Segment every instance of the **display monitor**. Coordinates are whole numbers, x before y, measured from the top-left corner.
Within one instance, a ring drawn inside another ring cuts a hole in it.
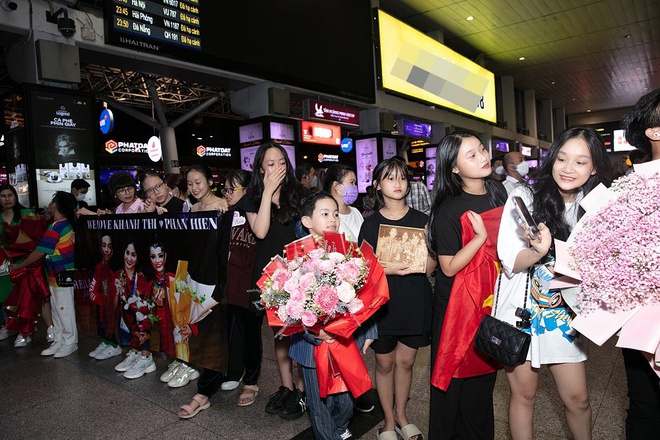
[[[301,137],[303,142],[339,146],[341,145],[341,126],[326,124],[303,120],[301,123]]]
[[[523,145],[520,145],[520,152],[523,156],[527,157],[531,157],[532,155],[532,147]]]
[[[636,148],[628,143],[625,137],[625,130],[622,129],[618,130],[613,130],[613,152],[622,152],[631,151]]]
[[[509,144],[507,141],[495,140],[494,140],[493,144],[494,150],[496,150],[502,152],[509,152]]]

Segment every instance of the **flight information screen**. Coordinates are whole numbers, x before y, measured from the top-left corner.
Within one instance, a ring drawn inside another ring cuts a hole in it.
[[[336,0],[329,2],[314,0],[113,0],[105,2],[106,43],[178,59],[202,65],[249,75],[366,102],[375,102],[375,85],[373,59],[371,0]]]

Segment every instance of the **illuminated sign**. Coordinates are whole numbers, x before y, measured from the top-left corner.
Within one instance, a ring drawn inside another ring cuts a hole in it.
[[[122,142],[124,141],[117,142],[111,139],[105,142],[105,149],[108,153],[112,154],[117,153],[148,153],[148,149],[149,147],[148,143],[136,142]]]
[[[153,136],[149,139],[148,144],[147,153],[150,159],[154,162],[159,162],[162,157],[162,148],[160,140],[158,136]]]
[[[532,147],[521,145],[520,147],[520,151],[523,156],[531,157],[532,155]]]
[[[270,133],[270,138],[280,140],[287,140],[294,141],[295,139],[294,127],[292,124],[288,124],[277,122],[272,121],[269,123]]]
[[[301,125],[302,141],[304,142],[338,146],[341,145],[341,127],[334,125],[324,124],[307,121],[301,121]]]
[[[114,116],[111,110],[105,109],[100,113],[99,125],[101,132],[105,135],[109,134],[113,130],[114,126]]]
[[[495,84],[494,74],[413,28],[378,10],[382,87],[423,101],[445,107],[495,123],[496,119]]]
[[[240,126],[239,129],[239,143],[246,143],[255,141],[259,141],[263,139],[263,126],[261,122],[257,122],[252,124]]]
[[[405,120],[400,123],[403,125],[403,134],[418,137],[422,137],[430,139],[432,138],[432,128],[431,124]]]
[[[339,162],[339,156],[335,154],[329,154],[319,153],[318,157],[317,158],[320,163],[325,162]]]
[[[308,100],[307,108],[308,112],[307,117],[310,119],[316,119],[330,122],[334,122],[352,126],[359,126],[359,113],[357,109],[346,107],[344,107],[313,100]]]
[[[201,145],[196,148],[196,154],[200,157],[206,157],[204,156],[213,157],[231,157],[231,148],[223,147],[206,147]]]
[[[625,151],[630,151],[636,149],[627,142],[625,135],[625,130],[613,130],[613,142],[614,140],[613,150],[614,152]]]

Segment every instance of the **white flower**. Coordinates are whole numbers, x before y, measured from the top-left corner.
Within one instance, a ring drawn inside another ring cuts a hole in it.
[[[337,286],[337,293],[339,300],[345,303],[348,303],[355,298],[356,294],[355,290],[348,282],[343,282]]]

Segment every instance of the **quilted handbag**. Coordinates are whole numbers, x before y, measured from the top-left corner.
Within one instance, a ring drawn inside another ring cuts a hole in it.
[[[482,319],[475,338],[475,347],[482,352],[493,358],[505,366],[510,367],[521,364],[525,362],[531,339],[531,335],[507,323],[497,319],[489,315],[485,315]]]
[[[531,340],[531,335],[518,328],[513,326],[490,315],[485,315],[478,328],[475,338],[475,348],[487,355],[493,358],[505,366],[512,367],[516,365],[523,364],[526,360],[527,354]],[[529,273],[528,273],[524,304],[522,309],[519,309],[522,320],[521,327],[529,327],[529,315],[525,316],[525,310],[528,292],[529,280]],[[495,306],[492,313],[495,314],[501,279],[502,275],[500,271],[497,288]]]

